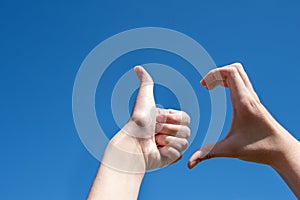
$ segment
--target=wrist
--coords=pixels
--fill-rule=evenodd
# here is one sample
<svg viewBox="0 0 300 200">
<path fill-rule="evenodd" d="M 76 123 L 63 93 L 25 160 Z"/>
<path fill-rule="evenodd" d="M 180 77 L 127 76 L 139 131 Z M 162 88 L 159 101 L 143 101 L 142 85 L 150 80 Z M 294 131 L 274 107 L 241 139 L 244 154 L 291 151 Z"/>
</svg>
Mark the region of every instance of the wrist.
<svg viewBox="0 0 300 200">
<path fill-rule="evenodd" d="M 270 157 L 266 159 L 268 162 L 264 164 L 266 164 L 270 166 L 276 170 L 278 170 L 284 166 L 289 161 L 293 158 L 296 153 L 300 156 L 299 151 L 300 150 L 299 145 L 300 145 L 298 141 L 279 123 L 273 117 L 267 110 L 263 105 L 263 108 L 265 111 L 264 119 L 266 120 L 266 125 L 267 129 L 264 131 L 268 132 L 268 134 L 270 139 L 268 143 L 265 145 L 269 146 L 269 152 L 266 157 Z"/>
<path fill-rule="evenodd" d="M 287 166 L 290 165 L 296 160 L 298 160 L 295 158 L 300 158 L 300 143 L 291 135 L 286 131 L 285 131 L 278 137 L 280 138 L 277 144 L 277 150 L 275 153 L 274 159 L 272 159 L 272 163 L 270 163 L 270 166 L 274 168 L 277 171 L 281 171 L 286 169 L 290 167 Z"/>
<path fill-rule="evenodd" d="M 282 141 L 282 147 L 278 157 L 277 156 L 276 162 L 275 162 L 271 165 L 275 171 L 279 174 L 291 189 L 298 198 L 300 198 L 300 193 L 299 189 L 300 185 L 300 162 L 299 164 L 300 156 L 300 145 L 298 141 L 293 137 L 289 134 Z"/>
<path fill-rule="evenodd" d="M 141 146 L 136 138 L 128 135 L 121 130 L 109 143 L 106 149 L 101 162 L 105 166 L 115 170 L 123 173 L 136 174 L 144 174 L 146 170 L 145 160 L 144 157 Z"/>
</svg>

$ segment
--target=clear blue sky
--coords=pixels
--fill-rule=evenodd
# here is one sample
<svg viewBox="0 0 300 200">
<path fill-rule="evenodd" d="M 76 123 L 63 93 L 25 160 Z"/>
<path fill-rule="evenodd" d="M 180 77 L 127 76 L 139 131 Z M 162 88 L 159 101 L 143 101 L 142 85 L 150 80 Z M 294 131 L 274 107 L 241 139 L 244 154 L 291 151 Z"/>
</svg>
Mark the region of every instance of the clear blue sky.
<svg viewBox="0 0 300 200">
<path fill-rule="evenodd" d="M 96 172 L 99 162 L 91 156 L 82 144 L 77 134 L 72 117 L 72 88 L 76 74 L 84 58 L 98 43 L 115 34 L 128 29 L 147 26 L 165 27 L 185 33 L 204 46 L 218 66 L 238 61 L 243 63 L 262 101 L 275 117 L 300 140 L 299 94 L 300 68 L 299 50 L 300 42 L 300 1 L 293 0 L 242 1 L 238 0 L 216 1 L 113 1 L 29 1 L 1 0 L 0 5 L 0 110 L 1 139 L 0 144 L 0 199 L 84 199 Z M 202 102 L 201 113 L 201 126 L 196 138 L 180 162 L 170 167 L 146 175 L 140 193 L 140 199 L 146 200 L 155 199 L 294 199 L 293 195 L 277 174 L 270 167 L 229 159 L 216 159 L 204 162 L 191 171 L 187 169 L 186 164 L 189 157 L 201 144 L 209 122 L 204 116 L 210 116 L 210 112 Z M 162 52 L 149 51 L 132 53 L 119 59 L 114 64 L 114 71 L 121 65 L 130 67 L 135 64 L 152 61 L 175 65 L 184 62 Z M 106 118 L 105 130 L 109 136 L 117 130 L 111 118 L 111 114 L 108 110 L 97 114 L 100 119 Z M 158 97 L 158 101 L 166 106 L 177 107 L 177 102 L 167 100 L 174 96 L 166 91 L 165 96 Z M 100 86 L 97 95 L 97 111 L 105 105 Z M 199 97 L 208 102 L 208 93 L 199 87 Z M 223 135 L 229 128 L 231 117 L 231 111 L 229 110 Z M 198 80 L 190 73 L 194 86 L 198 88 Z M 103 78 L 102 83 L 107 84 L 110 78 Z"/>
</svg>

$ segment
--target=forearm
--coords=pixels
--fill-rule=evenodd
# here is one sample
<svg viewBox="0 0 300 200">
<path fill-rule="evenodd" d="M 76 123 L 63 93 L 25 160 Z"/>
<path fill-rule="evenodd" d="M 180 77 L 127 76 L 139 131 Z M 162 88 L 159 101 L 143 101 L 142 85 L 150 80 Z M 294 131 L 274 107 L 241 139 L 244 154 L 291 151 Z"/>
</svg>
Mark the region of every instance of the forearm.
<svg viewBox="0 0 300 200">
<path fill-rule="evenodd" d="M 107 147 L 102 160 L 98 171 L 88 196 L 88 199 L 115 200 L 127 200 L 137 199 L 139 191 L 140 186 L 144 175 L 145 169 L 144 159 L 141 152 L 138 144 L 135 139 L 123 133 L 121 130 L 110 142 Z"/>
<path fill-rule="evenodd" d="M 285 137 L 282 141 L 282 149 L 279 153 L 279 155 L 275 162 L 271 165 L 279 174 L 298 198 L 300 198 L 300 143 L 288 133 L 287 134 L 286 132 Z"/>
<path fill-rule="evenodd" d="M 96 199 L 107 200 L 130 200 L 137 199 L 140 187 L 144 174 L 140 173 L 141 174 L 132 174 L 115 170 L 108 167 L 104 165 L 100 165 L 100 167 L 88 196 L 88 199 L 92 200 Z"/>
</svg>

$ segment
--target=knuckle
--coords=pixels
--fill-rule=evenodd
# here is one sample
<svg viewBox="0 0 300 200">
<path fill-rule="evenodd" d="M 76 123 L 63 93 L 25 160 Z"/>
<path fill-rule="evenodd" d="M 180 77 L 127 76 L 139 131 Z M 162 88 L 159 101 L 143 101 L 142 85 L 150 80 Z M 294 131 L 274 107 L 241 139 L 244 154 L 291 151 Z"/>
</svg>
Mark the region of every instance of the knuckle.
<svg viewBox="0 0 300 200">
<path fill-rule="evenodd" d="M 163 111 L 161 110 L 163 109 L 158 107 L 156 108 L 157 114 L 161 114 Z"/>
<path fill-rule="evenodd" d="M 217 72 L 218 72 L 219 69 L 217 68 L 212 70 L 211 69 L 210 73 L 213 74 Z"/>
<path fill-rule="evenodd" d="M 169 136 L 163 136 L 163 138 L 165 145 L 169 145 L 172 141 L 171 141 Z"/>
<path fill-rule="evenodd" d="M 163 130 L 165 126 L 163 123 L 156 123 L 155 128 L 156 133 L 157 133 Z"/>
<path fill-rule="evenodd" d="M 133 117 L 131 117 L 134 122 L 139 126 L 143 127 L 147 126 L 147 125 L 149 122 L 149 117 L 148 113 L 144 112 L 136 112 L 131 116 Z"/>
<path fill-rule="evenodd" d="M 251 104 L 250 101 L 249 97 L 244 97 L 240 99 L 240 105 L 245 108 L 248 108 L 250 105 Z"/>
<path fill-rule="evenodd" d="M 168 115 L 164 113 L 160 113 L 159 115 L 160 117 L 160 121 L 161 119 L 160 123 L 165 123 L 167 121 Z"/>
<path fill-rule="evenodd" d="M 223 80 L 221 79 L 223 79 L 221 74 L 221 70 L 219 69 L 215 69 L 214 73 L 213 74 L 213 81 Z"/>
<path fill-rule="evenodd" d="M 168 114 L 167 116 L 170 122 L 171 120 L 173 122 L 178 120 L 178 115 L 176 114 Z"/>
<path fill-rule="evenodd" d="M 178 132 L 179 130 L 179 129 L 176 125 L 168 124 L 167 127 L 170 133 Z"/>
<path fill-rule="evenodd" d="M 184 126 L 185 131 L 183 132 L 186 134 L 184 134 L 186 138 L 189 138 L 191 134 L 190 128 L 186 126 Z"/>
<path fill-rule="evenodd" d="M 155 138 L 155 143 L 158 143 L 160 140 L 160 135 L 156 135 Z"/>
<path fill-rule="evenodd" d="M 159 135 L 157 136 L 156 137 L 156 141 L 159 141 L 160 144 L 167 145 L 171 142 L 170 141 L 166 135 Z"/>
<path fill-rule="evenodd" d="M 189 144 L 187 140 L 184 140 L 182 146 L 183 150 L 187 149 L 187 148 Z"/>
<path fill-rule="evenodd" d="M 228 72 L 230 76 L 235 76 L 236 74 L 237 72 L 238 74 L 237 68 L 233 66 L 232 66 L 228 68 Z"/>
<path fill-rule="evenodd" d="M 220 69 L 217 68 L 215 69 L 214 69 L 208 72 L 208 73 L 204 78 L 205 82 L 209 84 L 212 80 L 213 79 L 214 79 L 215 74 L 219 72 L 218 70 Z"/>
<path fill-rule="evenodd" d="M 211 152 L 209 152 L 205 157 L 205 159 L 209 160 L 209 159 L 213 158 L 213 156 Z"/>
<path fill-rule="evenodd" d="M 242 108 L 242 109 L 239 110 L 243 112 L 254 114 L 256 114 L 260 113 L 261 109 L 260 108 L 260 104 L 262 104 L 255 99 L 250 97 L 246 98 L 247 97 L 240 99 L 240 104 Z"/>
<path fill-rule="evenodd" d="M 233 64 L 232 65 L 232 66 L 238 69 L 243 69 L 243 67 L 241 63 L 237 62 Z"/>
<path fill-rule="evenodd" d="M 173 113 L 175 113 L 182 112 L 177 110 L 171 109 L 167 109 L 166 112 L 172 114 Z"/>
<path fill-rule="evenodd" d="M 189 125 L 191 121 L 191 118 L 190 117 L 186 112 L 182 111 L 182 114 L 186 120 L 187 125 Z"/>
</svg>

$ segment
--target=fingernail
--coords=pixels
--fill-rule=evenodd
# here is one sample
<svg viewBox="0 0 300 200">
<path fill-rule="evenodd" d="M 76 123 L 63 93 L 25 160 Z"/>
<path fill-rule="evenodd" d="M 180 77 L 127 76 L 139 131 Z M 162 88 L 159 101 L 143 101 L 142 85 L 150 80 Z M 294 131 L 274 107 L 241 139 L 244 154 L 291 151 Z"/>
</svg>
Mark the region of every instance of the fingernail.
<svg viewBox="0 0 300 200">
<path fill-rule="evenodd" d="M 191 162 L 189 163 L 188 164 L 188 168 L 191 169 L 195 166 L 194 163 L 196 162 Z"/>
</svg>

